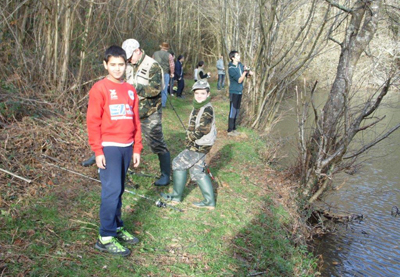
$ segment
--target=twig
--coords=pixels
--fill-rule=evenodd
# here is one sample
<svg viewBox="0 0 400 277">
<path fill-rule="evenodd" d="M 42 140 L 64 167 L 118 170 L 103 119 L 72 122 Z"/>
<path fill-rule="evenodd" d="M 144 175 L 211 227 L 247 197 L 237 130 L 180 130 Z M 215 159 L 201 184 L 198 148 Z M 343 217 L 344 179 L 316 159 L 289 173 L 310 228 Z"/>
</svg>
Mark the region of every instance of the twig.
<svg viewBox="0 0 400 277">
<path fill-rule="evenodd" d="M 154 237 L 150 232 L 146 231 L 144 232 L 147 234 L 155 241 L 155 238 Z"/>
<path fill-rule="evenodd" d="M 69 172 L 86 178 L 94 181 L 102 183 L 101 182 L 100 180 L 99 180 L 88 176 L 77 172 L 66 168 L 62 167 L 49 163 L 45 161 L 43 161 L 47 164 L 54 167 L 64 170 Z"/>
<path fill-rule="evenodd" d="M 0 168 L 0 171 L 2 171 L 13 176 L 22 180 L 28 183 L 31 183 L 32 181 L 32 180 L 24 178 L 8 171 L 4 169 Z"/>
<path fill-rule="evenodd" d="M 56 162 L 60 162 L 61 161 L 53 157 L 48 156 L 44 154 L 40 154 L 43 156 Z"/>
<path fill-rule="evenodd" d="M 91 225 L 95 227 L 97 227 L 99 226 L 93 223 L 83 221 L 79 220 L 71 219 L 69 220 L 75 222 L 79 223 Z"/>
</svg>

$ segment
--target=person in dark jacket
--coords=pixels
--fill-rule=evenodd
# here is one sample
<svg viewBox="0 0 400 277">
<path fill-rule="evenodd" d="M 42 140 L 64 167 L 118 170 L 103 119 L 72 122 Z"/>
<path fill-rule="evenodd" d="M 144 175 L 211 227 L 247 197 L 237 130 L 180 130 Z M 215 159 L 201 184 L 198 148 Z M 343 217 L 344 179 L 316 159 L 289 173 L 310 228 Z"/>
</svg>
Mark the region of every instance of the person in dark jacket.
<svg viewBox="0 0 400 277">
<path fill-rule="evenodd" d="M 175 81 L 176 79 L 178 83 L 177 86 L 177 97 L 182 98 L 182 95 L 184 87 L 184 79 L 183 75 L 184 75 L 183 69 L 183 65 L 182 64 L 184 60 L 184 56 L 183 55 L 179 55 L 177 60 L 175 64 Z"/>
<path fill-rule="evenodd" d="M 228 124 L 228 135 L 235 136 L 239 134 L 236 130 L 236 119 L 239 114 L 242 96 L 243 87 L 243 83 L 246 78 L 254 74 L 249 68 L 240 63 L 240 55 L 238 51 L 231 51 L 229 54 L 230 62 L 228 67 L 228 71 L 230 83 L 229 89 L 230 103 L 230 108 Z"/>
</svg>

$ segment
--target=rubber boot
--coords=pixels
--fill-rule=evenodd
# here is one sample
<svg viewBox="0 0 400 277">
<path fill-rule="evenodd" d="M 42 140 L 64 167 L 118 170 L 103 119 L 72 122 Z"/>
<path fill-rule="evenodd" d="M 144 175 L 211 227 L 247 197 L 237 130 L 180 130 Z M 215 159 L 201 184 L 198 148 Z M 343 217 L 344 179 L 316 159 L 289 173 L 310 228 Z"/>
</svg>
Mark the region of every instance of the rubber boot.
<svg viewBox="0 0 400 277">
<path fill-rule="evenodd" d="M 202 208 L 214 209 L 216 204 L 215 205 L 215 200 L 213 188 L 210 177 L 207 175 L 202 179 L 198 181 L 197 182 L 197 183 L 205 199 L 201 202 L 193 203 L 193 205 L 197 207 Z"/>
<path fill-rule="evenodd" d="M 157 186 L 167 186 L 170 182 L 171 163 L 170 156 L 170 152 L 164 152 L 166 153 L 158 154 L 160 164 L 161 176 L 158 180 L 154 182 L 154 185 Z"/>
<path fill-rule="evenodd" d="M 169 194 L 161 193 L 161 196 L 168 201 L 181 202 L 184 189 L 186 184 L 187 178 L 187 170 L 174 170 L 173 173 L 173 192 Z"/>
<path fill-rule="evenodd" d="M 86 160 L 81 163 L 83 165 L 81 166 L 88 167 L 96 163 L 95 155 L 93 155 L 88 159 Z"/>
</svg>

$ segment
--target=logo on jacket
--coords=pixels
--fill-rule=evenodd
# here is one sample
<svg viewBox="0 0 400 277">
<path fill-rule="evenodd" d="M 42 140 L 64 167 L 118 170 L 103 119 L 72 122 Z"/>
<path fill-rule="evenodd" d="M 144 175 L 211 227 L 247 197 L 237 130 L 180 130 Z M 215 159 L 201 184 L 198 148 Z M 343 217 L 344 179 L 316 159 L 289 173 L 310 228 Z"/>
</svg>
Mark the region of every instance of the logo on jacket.
<svg viewBox="0 0 400 277">
<path fill-rule="evenodd" d="M 131 89 L 130 91 L 129 89 L 128 94 L 132 101 L 133 99 L 134 101 L 134 93 Z"/>
<path fill-rule="evenodd" d="M 117 90 L 111 90 L 110 88 L 110 98 L 113 100 L 118 99 L 118 97 L 116 91 Z"/>
</svg>

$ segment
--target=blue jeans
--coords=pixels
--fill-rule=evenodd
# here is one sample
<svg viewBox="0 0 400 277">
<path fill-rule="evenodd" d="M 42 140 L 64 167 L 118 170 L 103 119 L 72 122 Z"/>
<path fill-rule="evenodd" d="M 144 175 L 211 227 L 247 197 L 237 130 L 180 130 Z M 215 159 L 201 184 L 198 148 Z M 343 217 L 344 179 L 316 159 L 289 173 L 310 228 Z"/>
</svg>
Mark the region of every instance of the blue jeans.
<svg viewBox="0 0 400 277">
<path fill-rule="evenodd" d="M 164 73 L 164 81 L 165 85 L 161 93 L 162 101 L 162 107 L 165 107 L 166 105 L 168 94 L 168 86 L 170 78 L 170 75 L 168 73 Z"/>
<path fill-rule="evenodd" d="M 100 217 L 100 228 L 99 230 L 100 236 L 116 236 L 116 231 L 118 227 L 123 227 L 123 222 L 121 216 L 122 199 L 121 199 L 125 186 L 125 178 L 133 153 L 133 146 L 123 147 L 107 146 L 103 148 L 106 161 L 106 169 L 100 169 L 100 177 L 102 188 L 101 194 Z"/>
<path fill-rule="evenodd" d="M 217 89 L 220 90 L 222 88 L 224 88 L 225 74 L 218 74 L 218 76 Z"/>
</svg>

